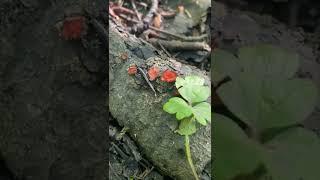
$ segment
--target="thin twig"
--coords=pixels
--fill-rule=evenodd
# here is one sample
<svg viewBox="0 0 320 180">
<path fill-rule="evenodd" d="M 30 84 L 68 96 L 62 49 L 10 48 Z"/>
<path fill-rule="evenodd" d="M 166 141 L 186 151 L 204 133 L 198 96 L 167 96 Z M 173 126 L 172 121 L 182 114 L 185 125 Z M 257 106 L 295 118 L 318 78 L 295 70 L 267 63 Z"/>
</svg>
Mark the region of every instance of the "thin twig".
<svg viewBox="0 0 320 180">
<path fill-rule="evenodd" d="M 139 21 L 137 20 L 122 14 L 119 14 L 119 18 L 120 17 L 123 19 L 132 23 L 139 23 Z"/>
<path fill-rule="evenodd" d="M 112 8 L 113 11 L 117 13 L 123 13 L 133 15 L 135 15 L 135 12 L 127 8 L 120 6 L 122 7 L 118 6 L 116 6 Z"/>
<path fill-rule="evenodd" d="M 152 0 L 152 4 L 148 12 L 145 16 L 142 21 L 138 20 L 135 25 L 132 26 L 130 32 L 136 34 L 140 34 L 144 32 L 144 31 L 148 29 L 151 24 L 152 23 L 154 14 L 157 12 L 158 6 L 158 0 Z"/>
<path fill-rule="evenodd" d="M 158 8 L 158 2 L 159 4 L 158 0 L 152 0 L 152 5 L 145 17 L 144 16 L 143 23 L 147 23 L 145 24 L 150 25 L 152 21 L 153 17 L 156 12 Z"/>
<path fill-rule="evenodd" d="M 145 179 L 145 178 L 149 173 L 150 175 L 150 171 L 151 173 L 154 168 L 152 165 L 151 169 L 147 168 L 145 170 L 142 174 L 139 175 L 140 180 L 141 179 Z"/>
<path fill-rule="evenodd" d="M 157 95 L 157 94 L 153 86 L 149 80 L 145 72 L 139 67 L 138 68 L 138 69 L 143 76 L 146 81 L 151 89 L 152 89 L 155 94 L 156 97 Z"/>
<path fill-rule="evenodd" d="M 158 43 L 161 48 L 168 56 L 169 57 L 173 57 L 171 55 L 159 41 Z"/>
<path fill-rule="evenodd" d="M 185 13 L 188 17 L 189 18 L 191 19 L 192 17 L 191 13 L 186 9 L 184 11 Z"/>
<path fill-rule="evenodd" d="M 156 38 L 153 38 L 149 39 L 149 41 L 150 43 L 156 46 L 159 43 L 165 47 L 166 48 L 172 50 L 181 50 L 196 51 L 198 50 L 211 52 L 211 48 L 210 47 L 207 43 L 203 42 L 186 42 L 174 40 L 170 41 L 155 39 Z"/>
<path fill-rule="evenodd" d="M 178 39 L 186 41 L 198 41 L 206 39 L 209 36 L 206 34 L 204 34 L 200 36 L 193 36 L 187 37 L 189 36 L 183 36 L 171 33 L 171 32 L 159 29 L 155 27 L 151 26 L 149 26 L 151 27 L 149 28 L 153 30 L 164 34 L 169 35 Z"/>
<path fill-rule="evenodd" d="M 145 9 L 149 6 L 144 2 L 137 2 L 137 6 L 138 5 L 144 8 Z"/>
<path fill-rule="evenodd" d="M 167 18 L 173 18 L 176 14 L 176 12 L 174 11 L 169 12 L 171 11 L 163 11 L 163 9 L 160 13 L 162 17 Z"/>
<path fill-rule="evenodd" d="M 180 56 L 181 52 L 177 52 L 177 53 L 173 55 L 173 58 L 176 58 L 179 54 Z"/>
<path fill-rule="evenodd" d="M 168 35 L 176 39 L 177 39 L 185 41 L 201 41 L 205 40 L 208 36 L 207 34 L 204 34 L 200 36 L 185 36 L 174 34 L 168 31 L 162 30 L 153 26 L 149 26 L 150 29 L 161 33 L 164 34 Z M 139 21 L 138 21 L 122 14 L 120 14 L 119 17 L 126 20 L 127 21 L 134 23 L 139 23 Z"/>
<path fill-rule="evenodd" d="M 120 148 L 121 147 L 118 147 L 115 143 L 111 142 L 112 147 L 115 149 L 117 153 L 119 153 L 120 156 L 125 159 L 128 159 L 129 157 L 130 156 L 126 155 L 127 154 L 123 152 Z"/>
<path fill-rule="evenodd" d="M 131 4 L 136 15 L 139 21 L 141 21 L 141 18 L 138 11 L 134 1 L 136 0 L 131 0 Z"/>
<path fill-rule="evenodd" d="M 119 176 L 113 168 L 110 162 L 109 163 L 109 170 L 110 168 L 111 172 L 113 172 L 113 173 L 116 177 L 121 178 Z"/>
</svg>

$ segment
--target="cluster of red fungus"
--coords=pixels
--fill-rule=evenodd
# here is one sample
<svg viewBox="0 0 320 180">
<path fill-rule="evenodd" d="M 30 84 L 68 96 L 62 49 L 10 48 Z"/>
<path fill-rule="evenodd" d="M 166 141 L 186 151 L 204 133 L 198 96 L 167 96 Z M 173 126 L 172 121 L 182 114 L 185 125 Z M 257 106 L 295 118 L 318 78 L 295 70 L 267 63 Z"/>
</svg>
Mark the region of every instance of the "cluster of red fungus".
<svg viewBox="0 0 320 180">
<path fill-rule="evenodd" d="M 148 72 L 149 80 L 153 81 L 154 80 L 158 77 L 160 70 L 158 67 L 154 66 L 152 67 L 148 70 Z"/>
<path fill-rule="evenodd" d="M 73 17 L 67 17 L 63 22 L 62 30 L 61 34 L 64 39 L 67 40 L 79 40 L 86 30 L 85 19 L 85 17 L 81 16 L 75 16 Z"/>
<path fill-rule="evenodd" d="M 175 81 L 177 77 L 177 73 L 171 70 L 165 70 L 162 74 L 160 80 L 164 82 L 175 82 Z M 160 75 L 160 69 L 156 66 L 152 66 L 148 71 L 149 80 L 152 81 L 156 80 Z M 137 66 L 135 65 L 131 65 L 127 70 L 129 75 L 135 75 L 137 72 Z"/>
<path fill-rule="evenodd" d="M 131 65 L 127 70 L 129 75 L 135 75 L 137 72 L 137 66 L 135 65 Z"/>
<path fill-rule="evenodd" d="M 174 71 L 169 70 L 165 70 L 167 71 L 164 71 L 161 77 L 161 81 L 168 82 L 175 82 L 177 75 Z"/>
</svg>

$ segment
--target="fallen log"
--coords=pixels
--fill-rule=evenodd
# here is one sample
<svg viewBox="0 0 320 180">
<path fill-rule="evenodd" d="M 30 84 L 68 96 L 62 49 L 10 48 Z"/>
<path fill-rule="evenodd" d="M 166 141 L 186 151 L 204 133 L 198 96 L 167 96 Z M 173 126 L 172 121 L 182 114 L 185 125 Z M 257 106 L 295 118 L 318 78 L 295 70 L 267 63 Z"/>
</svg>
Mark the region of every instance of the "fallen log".
<svg viewBox="0 0 320 180">
<path fill-rule="evenodd" d="M 156 83 L 158 92 L 156 96 L 146 82 L 138 80 L 137 76 L 130 76 L 127 72 L 128 67 L 133 64 L 140 66 L 147 64 L 153 59 L 157 59 L 157 63 L 161 64 L 165 64 L 164 67 L 174 67 L 178 62 L 167 58 L 150 44 L 127 33 L 120 27 L 109 21 L 109 28 L 109 110 L 119 123 L 120 125 L 129 129 L 128 131 L 132 138 L 138 143 L 142 150 L 144 155 L 152 161 L 154 165 L 164 173 L 177 179 L 192 179 L 193 175 L 186 158 L 184 148 L 184 137 L 174 132 L 178 124 L 174 116 L 170 115 L 163 111 L 162 106 L 171 96 L 166 90 L 165 85 Z M 211 159 L 211 126 L 200 127 L 196 134 L 192 135 L 190 138 L 191 151 L 193 160 L 199 175 L 206 166 L 210 165 Z M 180 69 L 180 73 L 187 75 L 197 75 L 205 78 L 206 84 L 210 86 L 210 80 L 208 74 L 192 66 L 181 64 Z M 123 54 L 128 54 L 127 59 L 121 58 Z"/>
</svg>

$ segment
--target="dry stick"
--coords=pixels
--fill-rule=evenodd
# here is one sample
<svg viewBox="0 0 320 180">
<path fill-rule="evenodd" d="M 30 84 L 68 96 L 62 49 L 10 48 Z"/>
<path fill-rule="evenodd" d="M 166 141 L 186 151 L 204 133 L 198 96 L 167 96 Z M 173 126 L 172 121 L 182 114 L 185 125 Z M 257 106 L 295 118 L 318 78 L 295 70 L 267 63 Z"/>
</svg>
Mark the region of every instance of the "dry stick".
<svg viewBox="0 0 320 180">
<path fill-rule="evenodd" d="M 113 168 L 109 160 L 109 168 L 113 173 L 113 175 L 114 173 L 116 177 L 121 178 L 119 176 Z"/>
<path fill-rule="evenodd" d="M 136 2 L 136 4 L 144 8 L 145 9 L 149 6 L 144 2 Z"/>
<path fill-rule="evenodd" d="M 161 11 L 160 14 L 162 17 L 167 18 L 173 18 L 176 14 L 176 12 L 175 12 Z"/>
<path fill-rule="evenodd" d="M 158 2 L 159 4 L 158 0 L 152 0 L 152 5 L 150 9 L 146 15 L 143 19 L 143 23 L 145 23 L 149 25 L 150 25 L 153 19 L 153 17 L 156 12 L 158 8 Z"/>
<path fill-rule="evenodd" d="M 149 28 L 153 30 L 161 33 L 164 34 L 168 35 L 175 38 L 175 39 L 179 39 L 185 41 L 200 41 L 204 40 L 209 36 L 206 34 L 204 34 L 200 36 L 193 36 L 187 37 L 189 36 L 183 36 L 171 33 L 171 32 L 159 29 L 153 26 L 149 26 Z M 140 22 L 136 20 L 128 17 L 122 14 L 121 14 L 118 16 L 128 21 L 135 23 L 139 23 Z"/>
<path fill-rule="evenodd" d="M 146 159 L 142 158 L 139 162 L 139 164 L 140 164 L 145 168 L 147 169 L 148 168 L 151 166 L 150 164 Z"/>
<path fill-rule="evenodd" d="M 138 11 L 136 6 L 134 0 L 131 0 L 131 4 L 136 15 L 139 21 L 141 21 L 141 18 Z"/>
<path fill-rule="evenodd" d="M 150 82 L 147 76 L 143 70 L 139 67 L 138 68 L 138 69 L 143 76 L 146 81 L 151 89 L 152 89 L 155 94 L 155 96 L 157 96 L 156 92 L 154 88 Z"/>
<path fill-rule="evenodd" d="M 153 38 L 149 39 L 149 42 L 154 45 L 158 45 L 158 43 L 159 43 L 166 48 L 172 50 L 186 50 L 193 51 L 202 50 L 210 52 L 211 50 L 210 46 L 207 43 L 203 42 L 185 42 L 173 40 L 171 41 L 161 40 Z"/>
<path fill-rule="evenodd" d="M 127 159 L 130 157 L 124 153 L 121 149 L 121 148 L 117 146 L 114 142 L 111 142 L 112 147 L 114 148 L 117 153 L 119 153 L 119 154 L 122 158 Z"/>
<path fill-rule="evenodd" d="M 152 22 L 154 14 L 155 14 L 158 8 L 158 0 L 152 0 L 152 5 L 149 10 L 147 14 L 145 16 L 142 21 L 137 21 L 135 25 L 133 27 L 132 26 L 130 31 L 135 34 L 140 34 L 144 32 L 144 31 L 148 29 Z"/>
<path fill-rule="evenodd" d="M 167 31 L 156 28 L 157 27 L 150 26 L 149 28 L 153 30 L 164 34 L 169 35 L 178 39 L 186 41 L 198 41 L 206 39 L 209 36 L 206 34 L 204 34 L 200 36 L 193 36 L 187 37 L 189 36 L 183 36 L 175 34 L 172 33 Z"/>
<path fill-rule="evenodd" d="M 165 48 L 159 41 L 158 44 L 161 48 L 167 55 L 168 57 L 172 57 L 172 56 Z"/>
<path fill-rule="evenodd" d="M 135 12 L 127 8 L 120 6 L 115 6 L 117 7 L 112 7 L 112 10 L 115 12 L 119 13 L 123 13 L 133 15 L 135 15 Z"/>
<path fill-rule="evenodd" d="M 119 18 L 120 17 L 123 19 L 132 23 L 139 23 L 139 21 L 137 20 L 122 14 L 119 14 Z"/>
<path fill-rule="evenodd" d="M 146 179 L 145 178 L 149 173 L 150 175 L 150 173 L 154 168 L 153 166 L 151 169 L 147 168 L 145 170 L 142 174 L 140 174 L 138 178 L 142 179 Z"/>
</svg>

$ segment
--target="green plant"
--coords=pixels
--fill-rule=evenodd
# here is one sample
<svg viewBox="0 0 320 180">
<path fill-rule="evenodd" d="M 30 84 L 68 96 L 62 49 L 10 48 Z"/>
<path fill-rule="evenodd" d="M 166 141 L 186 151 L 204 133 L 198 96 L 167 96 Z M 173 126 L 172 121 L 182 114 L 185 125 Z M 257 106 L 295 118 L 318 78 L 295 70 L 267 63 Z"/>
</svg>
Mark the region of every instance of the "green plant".
<svg viewBox="0 0 320 180">
<path fill-rule="evenodd" d="M 196 76 L 188 76 L 184 78 L 177 77 L 175 85 L 182 98 L 178 97 L 174 97 L 169 99 L 169 101 L 164 104 L 163 109 L 167 112 L 171 114 L 176 114 L 176 120 L 180 121 L 179 128 L 176 132 L 177 132 L 181 135 L 185 136 L 185 144 L 187 159 L 192 170 L 194 176 L 197 180 L 199 179 L 192 161 L 189 140 L 189 136 L 195 133 L 197 129 L 196 126 L 196 121 L 202 125 L 207 125 L 207 122 L 211 122 L 211 105 L 206 101 L 210 95 L 210 89 L 208 86 L 204 86 L 205 82 L 203 78 Z"/>
<path fill-rule="evenodd" d="M 228 76 L 231 80 L 221 85 L 216 92 L 225 105 L 232 114 L 227 114 L 230 118 L 217 114 L 214 115 L 215 121 L 213 141 L 215 146 L 215 165 L 214 170 L 215 178 L 221 180 L 228 180 L 233 179 L 242 175 L 247 175 L 247 179 L 263 179 L 267 177 L 272 178 L 272 180 L 317 180 L 320 176 L 319 166 L 320 158 L 318 154 L 320 151 L 320 140 L 314 133 L 300 126 L 301 122 L 313 111 L 317 101 L 317 94 L 318 90 L 310 80 L 295 78 L 294 77 L 299 65 L 299 60 L 297 55 L 286 51 L 280 48 L 269 45 L 258 45 L 258 46 L 242 48 L 240 49 L 237 57 L 225 51 L 219 50 L 215 51 L 213 57 L 213 80 L 216 84 L 221 81 L 224 77 Z M 241 127 L 236 123 L 235 119 L 240 119 L 242 125 Z M 262 167 L 263 171 L 257 172 Z"/>
</svg>

